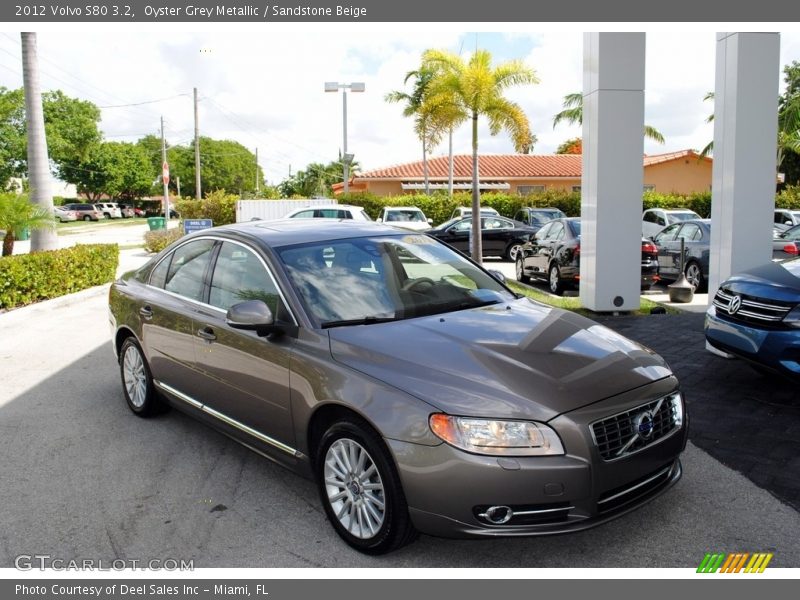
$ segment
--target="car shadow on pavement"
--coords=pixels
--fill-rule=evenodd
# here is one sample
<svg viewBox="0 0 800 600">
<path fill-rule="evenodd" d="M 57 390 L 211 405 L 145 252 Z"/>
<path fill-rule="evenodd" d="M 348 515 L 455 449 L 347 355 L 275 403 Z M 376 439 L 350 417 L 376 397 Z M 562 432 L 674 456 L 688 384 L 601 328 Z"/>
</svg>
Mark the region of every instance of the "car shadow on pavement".
<svg viewBox="0 0 800 600">
<path fill-rule="evenodd" d="M 45 554 L 64 559 L 192 560 L 199 567 L 696 567 L 706 552 L 718 548 L 775 551 L 774 566 L 798 566 L 800 515 L 693 446 L 683 455 L 685 476 L 674 488 L 644 507 L 617 520 L 588 531 L 552 537 L 491 539 L 482 541 L 446 540 L 425 536 L 394 554 L 376 558 L 359 554 L 344 544 L 326 521 L 314 485 L 175 410 L 146 421 L 131 414 L 123 400 L 118 370 L 107 345 L 102 345 L 0 407 L 0 506 L 0 567 L 13 567 L 14 557 L 23 554 Z M 695 437 L 706 421 L 692 405 Z M 683 382 L 693 406 L 702 401 L 687 381 Z"/>
<path fill-rule="evenodd" d="M 742 473 L 752 481 L 800 511 L 800 390 L 796 384 L 777 375 L 765 375 L 757 372 L 742 360 L 726 359 L 706 351 L 703 329 L 704 314 L 682 314 L 633 317 L 604 318 L 600 321 L 622 334 L 648 346 L 662 356 L 676 373 L 686 398 L 690 420 L 690 440 L 722 463 Z"/>
</svg>

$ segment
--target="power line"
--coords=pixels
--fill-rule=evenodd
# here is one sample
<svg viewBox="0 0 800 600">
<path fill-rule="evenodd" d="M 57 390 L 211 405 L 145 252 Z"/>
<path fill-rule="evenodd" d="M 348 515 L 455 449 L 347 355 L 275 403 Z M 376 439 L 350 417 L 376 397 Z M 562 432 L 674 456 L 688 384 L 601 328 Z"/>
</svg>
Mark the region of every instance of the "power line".
<svg viewBox="0 0 800 600">
<path fill-rule="evenodd" d="M 174 99 L 181 97 L 186 97 L 190 94 L 179 94 L 169 97 L 158 99 L 125 104 L 111 105 L 99 106 L 97 107 L 103 109 L 129 107 L 149 104 L 152 104 Z"/>
</svg>

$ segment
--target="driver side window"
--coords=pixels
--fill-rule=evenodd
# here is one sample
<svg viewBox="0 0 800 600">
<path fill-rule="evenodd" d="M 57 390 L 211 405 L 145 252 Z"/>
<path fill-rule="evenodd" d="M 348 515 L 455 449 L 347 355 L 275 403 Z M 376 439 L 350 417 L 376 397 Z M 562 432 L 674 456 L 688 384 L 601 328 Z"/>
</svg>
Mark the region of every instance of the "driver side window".
<svg viewBox="0 0 800 600">
<path fill-rule="evenodd" d="M 669 226 L 656 235 L 654 239 L 657 242 L 666 242 L 674 240 L 679 229 L 682 223 L 678 223 Z"/>
</svg>

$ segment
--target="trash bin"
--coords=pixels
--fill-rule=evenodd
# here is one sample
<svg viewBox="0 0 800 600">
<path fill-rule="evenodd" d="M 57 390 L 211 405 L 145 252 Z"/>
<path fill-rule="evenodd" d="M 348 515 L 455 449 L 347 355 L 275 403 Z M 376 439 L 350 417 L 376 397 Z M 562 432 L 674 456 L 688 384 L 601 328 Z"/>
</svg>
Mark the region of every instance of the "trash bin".
<svg viewBox="0 0 800 600">
<path fill-rule="evenodd" d="M 15 237 L 14 235 L 16 241 L 26 241 L 30 239 L 30 229 L 26 228 L 15 230 Z"/>
<path fill-rule="evenodd" d="M 149 230 L 154 231 L 152 230 L 166 229 L 166 219 L 163 217 L 150 217 L 147 219 Z"/>
</svg>

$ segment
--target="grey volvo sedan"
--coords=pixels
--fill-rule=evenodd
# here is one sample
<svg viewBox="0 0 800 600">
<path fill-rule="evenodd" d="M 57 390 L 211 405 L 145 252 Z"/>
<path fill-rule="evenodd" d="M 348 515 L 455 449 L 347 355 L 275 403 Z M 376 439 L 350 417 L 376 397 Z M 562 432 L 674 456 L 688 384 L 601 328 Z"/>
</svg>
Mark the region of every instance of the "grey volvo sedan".
<svg viewBox="0 0 800 600">
<path fill-rule="evenodd" d="M 372 554 L 385 553 L 413 540 L 417 532 L 447 537 L 526 536 L 581 530 L 622 515 L 669 489 L 681 476 L 679 456 L 686 443 L 687 419 L 677 380 L 663 360 L 653 352 L 584 317 L 520 298 L 485 270 L 432 237 L 369 223 L 293 221 L 239 223 L 182 237 L 140 269 L 117 279 L 110 291 L 110 317 L 125 399 L 135 415 L 150 416 L 169 404 L 194 415 L 266 457 L 315 480 L 325 512 L 338 534 L 355 549 Z"/>
</svg>

